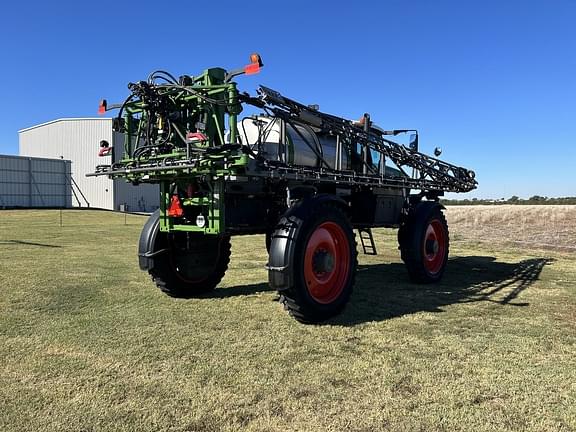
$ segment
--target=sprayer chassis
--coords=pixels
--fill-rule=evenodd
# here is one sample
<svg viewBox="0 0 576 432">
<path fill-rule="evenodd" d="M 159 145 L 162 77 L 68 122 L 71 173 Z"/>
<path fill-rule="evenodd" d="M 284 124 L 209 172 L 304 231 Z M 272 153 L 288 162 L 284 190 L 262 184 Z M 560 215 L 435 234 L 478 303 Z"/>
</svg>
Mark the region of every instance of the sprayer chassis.
<svg viewBox="0 0 576 432">
<path fill-rule="evenodd" d="M 347 208 L 353 227 L 398 227 L 402 209 L 410 191 L 402 179 L 358 175 L 352 171 L 331 171 L 319 168 L 267 166 L 260 166 L 254 161 L 248 160 L 245 165 L 240 163 L 244 158 L 240 156 L 239 161 L 230 156 L 217 160 L 222 164 L 221 169 L 204 170 L 197 168 L 201 161 L 189 161 L 170 167 L 147 166 L 139 168 L 147 172 L 145 182 L 160 183 L 160 228 L 162 232 L 181 231 L 201 233 L 209 235 L 268 233 L 275 225 L 280 215 L 297 201 L 320 194 L 328 196 Z M 189 184 L 194 186 L 194 195 L 182 200 L 184 215 L 179 218 L 170 217 L 168 212 L 173 189 L 176 183 L 185 194 Z M 111 177 L 121 176 L 131 178 L 135 170 L 125 169 L 113 173 Z M 428 198 L 437 197 L 439 192 L 429 192 Z M 202 224 L 197 223 L 198 216 L 203 216 Z"/>
<path fill-rule="evenodd" d="M 473 172 L 418 152 L 417 132 L 409 147 L 399 144 L 385 137 L 413 131 L 405 130 L 385 131 L 372 125 L 368 114 L 358 123 L 320 112 L 317 107 L 303 105 L 265 87 L 260 87 L 258 98 L 239 93 L 230 78 L 243 72 L 213 68 L 196 77 L 184 76 L 177 79 L 162 71 L 151 74 L 148 81 L 128 85 L 132 93 L 119 108 L 126 116 L 115 119 L 115 130 L 125 134 L 124 153 L 101 142 L 101 155 L 112 155 L 111 164 L 98 166 L 94 175 L 123 178 L 132 183 L 157 183 L 160 188 L 159 208 L 143 227 L 139 243 L 139 263 L 142 270 L 148 271 L 159 288 L 173 297 L 192 297 L 214 289 L 225 273 L 230 257 L 230 235 L 265 234 L 269 254 L 267 266 L 270 286 L 279 291 L 281 302 L 294 318 L 302 322 L 318 322 L 338 314 L 344 307 L 352 292 L 357 264 L 355 229 L 359 232 L 363 253 L 376 254 L 371 227 L 398 227 L 399 250 L 413 281 L 425 283 L 441 280 L 448 258 L 448 228 L 438 199 L 445 191 L 462 192 L 476 188 Z M 237 120 L 244 103 L 262 109 L 266 113 Z M 252 62 L 244 71 L 252 73 L 262 65 L 259 56 L 251 56 Z M 258 139 L 251 143 L 244 121 Z M 155 84 L 156 79 L 164 79 L 168 84 Z M 276 129 L 269 126 L 278 120 Z"/>
</svg>

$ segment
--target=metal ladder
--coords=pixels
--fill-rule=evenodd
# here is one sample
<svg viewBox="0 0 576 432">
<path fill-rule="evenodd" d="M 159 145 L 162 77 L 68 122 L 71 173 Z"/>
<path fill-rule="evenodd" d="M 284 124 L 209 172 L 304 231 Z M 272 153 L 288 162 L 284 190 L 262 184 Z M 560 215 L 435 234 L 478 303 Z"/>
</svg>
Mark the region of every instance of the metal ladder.
<svg viewBox="0 0 576 432">
<path fill-rule="evenodd" d="M 374 241 L 372 233 L 371 228 L 358 228 L 358 231 L 361 243 L 363 249 L 363 253 L 367 255 L 377 255 L 376 247 Z"/>
</svg>

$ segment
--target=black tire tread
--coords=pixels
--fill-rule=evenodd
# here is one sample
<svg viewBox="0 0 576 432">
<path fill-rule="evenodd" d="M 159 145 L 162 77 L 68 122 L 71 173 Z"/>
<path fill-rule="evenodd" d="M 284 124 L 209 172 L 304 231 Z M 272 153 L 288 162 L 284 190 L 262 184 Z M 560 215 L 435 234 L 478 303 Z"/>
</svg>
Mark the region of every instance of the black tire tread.
<svg viewBox="0 0 576 432">
<path fill-rule="evenodd" d="M 401 257 L 404 262 L 411 280 L 416 283 L 425 284 L 438 282 L 442 277 L 445 267 L 435 276 L 431 277 L 424 267 L 420 250 L 420 242 L 419 235 L 423 226 L 427 226 L 428 222 L 433 219 L 439 219 L 442 223 L 446 230 L 446 255 L 449 256 L 449 246 L 450 242 L 448 224 L 446 219 L 440 207 L 434 207 L 431 211 L 422 218 L 409 218 L 400 228 L 398 232 L 398 242 L 401 253 Z"/>
<path fill-rule="evenodd" d="M 174 275 L 174 271 L 165 259 L 157 260 L 153 269 L 148 270 L 152 280 L 161 291 L 171 297 L 178 298 L 192 298 L 211 291 L 220 283 L 226 272 L 230 261 L 231 245 L 229 237 L 224 237 L 219 244 L 220 250 L 219 256 L 213 272 L 207 279 L 199 283 L 191 284 L 187 284 L 177 279 Z"/>
<path fill-rule="evenodd" d="M 312 324 L 324 321 L 341 312 L 346 305 L 352 293 L 355 282 L 356 274 L 358 252 L 357 251 L 355 234 L 350 224 L 348 217 L 342 209 L 337 206 L 330 204 L 322 204 L 312 211 L 307 220 L 316 220 L 316 216 L 327 211 L 336 216 L 335 218 L 345 222 L 350 229 L 352 234 L 352 244 L 353 248 L 351 268 L 351 277 L 348 290 L 346 288 L 342 296 L 339 300 L 339 306 L 325 313 L 319 312 L 316 308 L 312 307 L 304 297 L 301 291 L 306 288 L 297 286 L 297 281 L 292 287 L 278 292 L 280 296 L 279 301 L 290 315 L 299 322 L 305 324 Z"/>
</svg>

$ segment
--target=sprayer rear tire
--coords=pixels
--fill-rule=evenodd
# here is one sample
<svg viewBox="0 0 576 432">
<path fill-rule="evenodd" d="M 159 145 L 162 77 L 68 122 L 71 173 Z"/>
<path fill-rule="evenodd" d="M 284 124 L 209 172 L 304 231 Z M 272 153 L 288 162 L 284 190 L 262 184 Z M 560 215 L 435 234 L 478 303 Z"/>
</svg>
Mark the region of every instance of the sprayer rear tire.
<svg viewBox="0 0 576 432">
<path fill-rule="evenodd" d="M 185 233 L 169 234 L 159 233 L 156 250 L 168 249 L 164 252 L 159 254 L 154 260 L 154 267 L 148 271 L 159 290 L 172 297 L 181 298 L 191 298 L 213 290 L 219 284 L 227 269 L 230 259 L 230 238 L 226 236 L 196 235 L 192 234 L 188 244 Z"/>
<path fill-rule="evenodd" d="M 449 247 L 449 234 L 447 222 L 440 206 L 434 206 L 422 211 L 415 211 L 404 225 L 399 228 L 398 237 L 402 260 L 404 261 L 411 280 L 418 283 L 434 283 L 439 281 L 443 275 L 448 261 Z"/>
<path fill-rule="evenodd" d="M 354 234 L 351 226 L 344 212 L 336 206 L 328 204 L 319 204 L 303 219 L 294 215 L 290 216 L 290 233 L 286 234 L 285 221 L 281 220 L 272 238 L 270 254 L 277 253 L 277 249 L 283 249 L 286 239 L 294 244 L 286 246 L 288 250 L 294 250 L 293 254 L 286 256 L 287 269 L 293 274 L 291 286 L 279 289 L 280 301 L 293 318 L 302 323 L 318 323 L 339 314 L 345 307 L 352 293 L 357 265 L 357 254 Z"/>
</svg>

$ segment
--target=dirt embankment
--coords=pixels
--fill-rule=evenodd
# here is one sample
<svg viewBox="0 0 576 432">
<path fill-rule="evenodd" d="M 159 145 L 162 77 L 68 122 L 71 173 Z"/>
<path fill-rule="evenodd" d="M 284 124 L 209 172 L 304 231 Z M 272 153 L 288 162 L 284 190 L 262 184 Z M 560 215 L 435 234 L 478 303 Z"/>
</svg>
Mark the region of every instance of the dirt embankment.
<svg viewBox="0 0 576 432">
<path fill-rule="evenodd" d="M 513 243 L 527 247 L 546 248 L 574 252 L 576 253 L 576 205 L 480 205 L 478 206 L 448 206 L 446 213 L 452 236 L 454 241 L 463 240 L 476 240 L 486 242 L 500 242 Z"/>
</svg>

